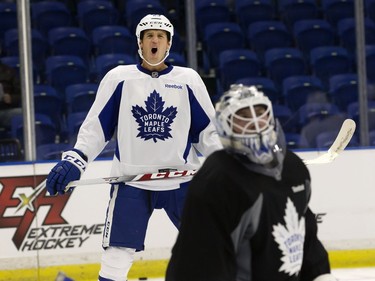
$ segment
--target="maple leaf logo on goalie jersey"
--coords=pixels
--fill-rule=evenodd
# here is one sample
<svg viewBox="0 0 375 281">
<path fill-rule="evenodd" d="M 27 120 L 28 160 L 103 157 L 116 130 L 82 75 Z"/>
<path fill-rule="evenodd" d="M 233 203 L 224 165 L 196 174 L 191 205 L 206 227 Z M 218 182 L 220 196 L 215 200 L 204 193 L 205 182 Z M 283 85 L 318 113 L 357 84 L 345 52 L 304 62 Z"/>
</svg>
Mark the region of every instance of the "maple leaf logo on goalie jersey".
<svg viewBox="0 0 375 281">
<path fill-rule="evenodd" d="M 291 276 L 294 274 L 298 274 L 301 268 L 303 260 L 303 250 L 305 235 L 305 222 L 304 218 L 298 219 L 298 214 L 296 209 L 293 203 L 289 197 L 286 204 L 285 214 L 284 219 L 286 224 L 285 226 L 279 223 L 273 226 L 273 231 L 272 233 L 283 255 L 281 259 L 283 263 L 279 270 L 281 272 L 283 271 Z"/>
<path fill-rule="evenodd" d="M 170 133 L 170 125 L 172 124 L 177 113 L 177 107 L 170 106 L 164 109 L 164 102 L 159 94 L 154 90 L 150 95 L 145 102 L 146 109 L 138 105 L 132 107 L 132 112 L 135 119 L 139 126 L 138 129 L 139 132 L 137 136 L 146 140 L 152 139 L 156 144 L 157 139 L 164 140 L 172 137 Z"/>
</svg>

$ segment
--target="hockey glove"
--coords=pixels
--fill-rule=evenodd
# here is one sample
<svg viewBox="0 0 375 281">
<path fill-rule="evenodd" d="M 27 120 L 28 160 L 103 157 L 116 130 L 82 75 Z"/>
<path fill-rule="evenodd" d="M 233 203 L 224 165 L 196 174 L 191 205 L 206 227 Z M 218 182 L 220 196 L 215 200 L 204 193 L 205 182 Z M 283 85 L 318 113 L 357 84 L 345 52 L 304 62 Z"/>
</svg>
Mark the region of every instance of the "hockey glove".
<svg viewBox="0 0 375 281">
<path fill-rule="evenodd" d="M 312 281 L 338 281 L 333 275 L 328 273 L 329 274 L 324 274 L 317 277 Z"/>
<path fill-rule="evenodd" d="M 62 160 L 52 169 L 47 178 L 46 186 L 48 191 L 50 195 L 63 194 L 65 193 L 65 189 L 69 182 L 80 179 L 81 175 L 85 170 L 87 165 L 87 157 L 80 151 L 76 149 L 71 150 L 67 151 L 62 154 Z M 69 191 L 72 191 L 72 187 Z"/>
</svg>

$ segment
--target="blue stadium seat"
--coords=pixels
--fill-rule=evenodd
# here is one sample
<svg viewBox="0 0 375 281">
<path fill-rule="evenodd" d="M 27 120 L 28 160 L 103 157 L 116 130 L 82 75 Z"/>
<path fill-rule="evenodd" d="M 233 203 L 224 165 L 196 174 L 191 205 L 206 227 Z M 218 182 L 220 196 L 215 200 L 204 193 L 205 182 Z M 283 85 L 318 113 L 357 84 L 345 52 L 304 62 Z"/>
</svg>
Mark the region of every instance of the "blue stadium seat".
<svg viewBox="0 0 375 281">
<path fill-rule="evenodd" d="M 167 62 L 175 66 L 181 66 L 185 67 L 187 66 L 187 62 L 185 56 L 183 54 L 175 52 L 170 52 L 168 57 L 166 58 L 166 62 Z"/>
<path fill-rule="evenodd" d="M 230 22 L 221 22 L 217 23 L 212 23 L 206 26 L 204 33 L 204 46 L 205 54 L 207 55 L 209 68 L 216 68 L 219 64 L 219 56 L 222 51 L 230 49 L 243 48 L 245 47 L 245 36 L 244 36 L 240 26 L 238 23 Z"/>
<path fill-rule="evenodd" d="M 304 0 L 300 1 L 292 0 L 278 0 L 278 6 L 280 18 L 288 25 L 286 26 L 292 27 L 296 21 L 306 19 L 315 19 L 320 17 L 320 13 L 318 4 L 317 4 L 316 0 Z"/>
<path fill-rule="evenodd" d="M 44 62 L 46 57 L 49 52 L 48 42 L 46 38 L 40 31 L 35 29 L 31 29 L 31 35 L 30 33 L 32 48 L 32 57 L 34 65 L 33 65 L 35 69 L 40 70 L 44 69 Z M 7 56 L 19 56 L 19 34 L 18 29 L 14 28 L 15 29 L 10 29 L 5 32 L 4 37 L 4 50 Z"/>
<path fill-rule="evenodd" d="M 331 77 L 329 81 L 329 94 L 332 101 L 339 107 L 340 111 L 346 111 L 349 104 L 353 102 L 358 102 L 358 78 L 357 74 L 353 73 L 348 73 L 346 74 L 338 74 Z"/>
<path fill-rule="evenodd" d="M 19 75 L 20 67 L 20 59 L 18 55 L 14 56 L 4 56 L 0 57 L 1 62 L 15 69 Z"/>
<path fill-rule="evenodd" d="M 338 133 L 338 130 L 333 130 L 331 131 L 327 131 L 319 133 L 316 137 L 316 144 L 318 149 L 328 149 L 332 145 L 336 138 Z M 359 145 L 358 138 L 356 135 L 353 135 L 348 145 L 350 147 L 358 146 Z"/>
<path fill-rule="evenodd" d="M 301 137 L 299 133 L 290 133 L 286 132 L 285 135 L 287 148 L 292 149 L 298 149 L 299 147 L 300 139 Z"/>
<path fill-rule="evenodd" d="M 248 30 L 247 37 L 248 43 L 253 50 L 258 54 L 259 58 L 263 61 L 265 51 L 274 48 L 292 47 L 292 37 L 287 27 L 283 22 L 275 20 L 270 21 L 261 21 L 255 22 L 249 25 Z"/>
<path fill-rule="evenodd" d="M 339 114 L 340 112 L 339 108 L 334 104 L 329 102 L 308 102 L 300 107 L 299 112 L 299 126 L 302 127 L 306 125 L 310 120 L 312 118 L 318 117 L 321 118 L 331 115 Z"/>
<path fill-rule="evenodd" d="M 125 54 L 102 54 L 104 55 L 100 55 L 95 58 L 96 78 L 97 81 L 100 81 L 108 71 L 115 67 L 119 65 L 123 65 L 134 64 L 136 63 L 136 59 L 132 56 Z"/>
<path fill-rule="evenodd" d="M 106 25 L 116 25 L 119 23 L 120 19 L 119 11 L 114 7 L 113 3 L 108 1 L 102 0 L 93 0 L 89 1 L 81 1 L 77 3 L 77 14 L 79 27 L 83 28 L 89 36 L 95 27 Z"/>
<path fill-rule="evenodd" d="M 175 53 L 184 54 L 185 52 L 185 41 L 181 36 L 175 28 L 174 33 L 174 35 L 172 41 L 173 39 L 172 45 L 170 51 Z"/>
<path fill-rule="evenodd" d="M 214 23 L 223 22 L 231 22 L 231 14 L 226 0 L 201 0 L 199 1 L 195 1 L 195 13 L 197 33 L 199 40 L 203 40 L 206 27 L 210 24 Z"/>
<path fill-rule="evenodd" d="M 373 45 L 367 45 L 365 51 L 366 49 L 366 57 L 365 55 L 366 61 L 366 68 L 367 78 L 369 82 L 374 83 L 375 83 L 375 44 Z"/>
<path fill-rule="evenodd" d="M 281 104 L 273 104 L 273 109 L 274 115 L 279 121 L 284 131 L 284 132 L 291 133 L 296 131 L 297 129 L 297 124 L 295 116 L 292 112 L 290 108 L 288 106 Z"/>
<path fill-rule="evenodd" d="M 344 18 L 346 19 L 339 20 L 337 24 L 337 32 L 340 45 L 347 49 L 352 58 L 356 56 L 355 52 L 356 46 L 356 25 L 355 18 Z M 369 18 L 364 18 L 364 22 L 365 42 L 366 45 L 370 45 L 375 44 L 375 25 L 374 21 Z"/>
<path fill-rule="evenodd" d="M 301 136 L 300 141 L 300 145 L 299 143 L 300 148 L 318 148 L 317 139 L 318 135 L 324 132 L 334 132 L 336 137 L 341 126 L 344 121 L 347 118 L 345 113 L 340 113 L 338 114 L 319 116 L 310 119 L 310 121 L 306 125 L 301 128 L 300 132 Z M 319 147 L 322 148 L 322 144 L 320 142 Z M 326 150 L 325 146 L 323 150 Z"/>
<path fill-rule="evenodd" d="M 20 77 L 20 58 L 17 54 L 17 56 L 6 56 L 0 57 L 0 60 L 5 64 L 15 69 L 19 79 Z M 33 81 L 34 83 L 38 83 L 42 80 L 42 76 L 44 76 L 36 69 L 34 65 L 33 66 Z"/>
<path fill-rule="evenodd" d="M 72 27 L 59 27 L 51 29 L 48 33 L 48 37 L 50 48 L 51 55 L 71 55 L 78 56 L 84 60 L 87 64 L 89 62 L 91 53 L 91 41 L 84 30 L 82 28 L 76 27 L 70 26 Z"/>
<path fill-rule="evenodd" d="M 98 88 L 98 84 L 90 83 L 81 83 L 79 84 L 73 84 L 68 86 L 65 91 L 66 103 L 66 108 L 67 114 L 78 112 L 88 112 L 92 105 L 96 97 L 97 90 Z"/>
<path fill-rule="evenodd" d="M 354 0 L 321 0 L 321 2 L 322 12 L 326 20 L 327 20 L 334 26 L 336 26 L 337 22 L 342 19 L 347 18 L 353 18 L 354 16 Z"/>
<path fill-rule="evenodd" d="M 296 21 L 293 27 L 293 35 L 297 46 L 304 54 L 305 58 L 309 59 L 310 52 L 312 49 L 317 47 L 335 45 L 336 38 L 336 34 L 333 28 L 329 22 L 323 19 L 307 19 L 303 20 Z"/>
<path fill-rule="evenodd" d="M 1 2 L 0 5 L 0 47 L 4 39 L 4 35 L 5 31 L 13 28 L 17 28 L 18 24 L 17 15 L 17 8 L 16 3 L 11 3 Z"/>
<path fill-rule="evenodd" d="M 329 78 L 334 75 L 339 74 L 346 73 L 350 73 L 352 70 L 352 61 L 347 50 L 343 47 L 337 46 L 323 46 L 312 49 L 310 53 L 310 65 L 312 73 L 320 79 L 327 90 L 329 86 Z"/>
<path fill-rule="evenodd" d="M 36 143 L 37 145 L 42 144 L 51 143 L 55 142 L 56 138 L 58 132 L 56 127 L 52 120 L 48 116 L 41 114 L 35 114 L 34 118 L 35 120 L 35 131 Z M 17 115 L 12 118 L 11 125 L 11 131 L 12 137 L 20 140 L 22 146 L 24 142 L 23 130 L 24 132 L 23 121 L 23 115 Z"/>
<path fill-rule="evenodd" d="M 112 53 L 122 53 L 131 55 L 136 57 L 138 47 L 135 41 L 134 35 L 130 33 L 129 29 L 127 27 L 119 25 L 108 25 L 104 26 L 100 26 L 96 28 L 92 31 L 92 40 L 94 51 L 95 56 Z"/>
<path fill-rule="evenodd" d="M 304 104 L 308 101 L 316 96 L 325 96 L 325 93 L 323 85 L 319 78 L 314 76 L 306 75 L 298 75 L 296 76 L 292 76 L 288 77 L 283 80 L 283 94 L 286 105 L 293 111 L 297 110 Z"/>
<path fill-rule="evenodd" d="M 55 88 L 63 98 L 65 94 L 65 89 L 68 85 L 72 84 L 83 83 L 87 82 L 89 77 L 89 72 L 85 62 L 81 58 L 77 56 L 67 55 L 61 55 L 57 56 L 51 56 L 47 57 L 45 69 L 46 69 L 46 82 Z"/>
<path fill-rule="evenodd" d="M 53 87 L 49 85 L 39 84 L 34 84 L 34 109 L 35 113 L 44 115 L 49 116 L 55 125 L 58 131 L 64 126 L 62 124 L 63 122 L 62 116 L 63 112 L 63 101 L 61 97 Z"/>
<path fill-rule="evenodd" d="M 74 144 L 76 141 L 77 137 L 80 127 L 82 124 L 87 115 L 87 112 L 74 112 L 76 113 L 71 113 L 67 115 L 67 127 L 68 139 L 70 144 Z"/>
<path fill-rule="evenodd" d="M 349 104 L 348 103 L 347 112 L 348 118 L 352 119 L 356 122 L 357 126 L 357 131 L 358 133 L 361 129 L 360 118 L 360 107 L 359 102 L 353 102 Z M 368 118 L 368 130 L 370 131 L 375 130 L 375 101 L 369 101 L 367 102 Z"/>
<path fill-rule="evenodd" d="M 235 82 L 241 84 L 251 86 L 255 86 L 261 91 L 275 104 L 283 104 L 283 98 L 281 94 L 281 92 L 276 86 L 274 82 L 274 81 L 269 78 L 259 76 L 261 77 L 247 77 L 239 79 Z"/>
<path fill-rule="evenodd" d="M 366 0 L 364 1 L 365 5 L 365 9 L 366 17 L 372 19 L 374 22 L 375 20 L 375 0 Z"/>
<path fill-rule="evenodd" d="M 46 36 L 47 36 L 49 30 L 53 28 L 64 26 L 68 26 L 73 25 L 73 18 L 71 12 L 65 3 L 58 1 L 41 1 L 39 2 L 31 3 L 30 7 L 31 9 L 31 20 L 33 24 L 33 27 L 37 29 L 41 32 Z"/>
<path fill-rule="evenodd" d="M 136 26 L 143 17 L 149 14 L 159 14 L 166 15 L 166 10 L 162 5 L 159 0 L 126 0 L 126 5 L 124 17 L 124 21 L 126 22 L 131 34 L 135 34 Z"/>
<path fill-rule="evenodd" d="M 297 75 L 303 75 L 307 74 L 307 69 L 303 54 L 299 49 L 295 48 L 287 47 L 282 48 L 272 48 L 265 52 L 264 57 L 264 62 L 266 70 L 267 76 L 273 80 L 278 88 L 281 89 L 283 80 L 287 77 Z"/>
<path fill-rule="evenodd" d="M 5 139 L 0 139 L 0 162 L 10 162 L 19 161 L 23 160 L 23 155 L 20 142 L 17 138 L 3 138 Z"/>
<path fill-rule="evenodd" d="M 261 21 L 266 21 L 273 20 L 276 15 L 276 10 L 274 4 L 272 0 L 235 0 L 234 3 L 235 14 L 238 22 L 241 26 L 244 32 L 247 32 L 249 25 L 254 22 Z"/>
<path fill-rule="evenodd" d="M 219 56 L 219 65 L 217 73 L 217 77 L 220 81 L 223 88 L 225 90 L 229 89 L 230 85 L 236 82 L 236 80 L 247 77 L 253 77 L 260 76 L 261 72 L 261 65 L 257 56 L 256 53 L 248 49 L 229 49 L 221 52 Z"/>
</svg>

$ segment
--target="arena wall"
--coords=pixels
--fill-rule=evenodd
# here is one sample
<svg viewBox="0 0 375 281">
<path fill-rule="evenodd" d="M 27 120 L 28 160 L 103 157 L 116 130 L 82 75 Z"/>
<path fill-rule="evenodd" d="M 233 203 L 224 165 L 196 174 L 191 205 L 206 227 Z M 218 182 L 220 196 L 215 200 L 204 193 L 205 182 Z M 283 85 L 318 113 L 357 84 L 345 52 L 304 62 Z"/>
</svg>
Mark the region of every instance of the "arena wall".
<svg viewBox="0 0 375 281">
<path fill-rule="evenodd" d="M 55 162 L 29 163 L 0 165 L 0 280 L 49 280 L 61 270 L 80 277 L 76 280 L 95 280 L 100 262 L 101 244 L 106 208 L 109 197 L 109 185 L 78 186 L 70 195 L 53 197 L 47 196 L 43 181 Z M 319 225 L 319 236 L 329 251 L 333 267 L 375 266 L 375 176 L 374 169 L 375 149 L 362 149 L 358 150 L 346 150 L 333 163 L 309 166 L 312 178 L 312 189 L 311 208 L 316 214 Z M 163 210 L 156 210 L 151 218 L 145 244 L 146 250 L 137 254 L 130 276 L 134 278 L 162 276 L 178 231 L 169 221 Z M 110 160 L 97 160 L 90 164 L 83 178 L 95 178 L 109 176 Z M 318 157 L 319 151 L 297 152 L 304 159 Z"/>
</svg>

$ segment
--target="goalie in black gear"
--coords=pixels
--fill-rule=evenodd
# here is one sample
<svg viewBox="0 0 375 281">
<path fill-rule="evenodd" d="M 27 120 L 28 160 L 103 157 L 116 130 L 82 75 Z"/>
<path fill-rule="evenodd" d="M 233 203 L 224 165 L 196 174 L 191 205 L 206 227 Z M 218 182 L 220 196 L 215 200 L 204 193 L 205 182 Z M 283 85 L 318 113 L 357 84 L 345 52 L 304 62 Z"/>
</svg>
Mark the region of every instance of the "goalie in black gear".
<svg viewBox="0 0 375 281">
<path fill-rule="evenodd" d="M 311 193 L 309 172 L 300 158 L 286 148 L 285 139 L 282 129 L 274 117 L 270 100 L 254 87 L 247 87 L 240 84 L 232 86 L 228 92 L 223 95 L 216 107 L 216 126 L 225 149 L 216 152 L 209 156 L 191 182 L 184 209 L 180 229 L 166 273 L 166 281 L 331 281 L 336 280 L 330 272 L 330 267 L 327 253 L 317 236 L 317 224 L 314 215 L 308 206 Z"/>
</svg>

